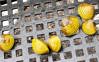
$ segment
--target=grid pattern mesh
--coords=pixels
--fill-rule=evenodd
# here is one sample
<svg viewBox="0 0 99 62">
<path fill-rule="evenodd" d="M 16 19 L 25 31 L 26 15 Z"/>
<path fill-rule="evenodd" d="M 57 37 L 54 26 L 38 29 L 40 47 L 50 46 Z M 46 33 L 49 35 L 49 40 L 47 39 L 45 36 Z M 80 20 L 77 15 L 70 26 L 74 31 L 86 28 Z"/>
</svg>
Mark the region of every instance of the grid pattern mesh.
<svg viewBox="0 0 99 62">
<path fill-rule="evenodd" d="M 83 1 L 85 1 L 83 0 L 63 0 L 57 0 L 59 1 L 53 0 L 27 0 L 27 2 L 23 2 L 23 0 L 17 0 L 15 4 L 12 3 L 11 0 L 7 0 L 7 5 L 5 6 L 0 5 L 0 35 L 2 34 L 9 33 L 13 35 L 15 39 L 15 45 L 11 51 L 6 53 L 0 51 L 0 62 L 99 62 L 99 35 L 98 30 L 96 34 L 92 36 L 88 36 L 83 33 L 82 30 L 79 30 L 78 34 L 77 32 L 77 35 L 70 37 L 66 37 L 62 34 L 60 30 L 61 24 L 60 22 L 61 20 L 64 16 L 73 15 L 77 15 L 77 5 Z M 62 50 L 58 53 L 51 53 L 44 55 L 37 55 L 32 52 L 31 47 L 31 39 L 33 38 L 37 38 L 47 40 L 50 36 L 51 35 L 58 35 L 60 38 L 62 42 Z M 95 6 L 98 5 L 98 10 L 96 7 L 96 13 L 94 14 L 99 14 L 99 1 L 97 0 L 85 0 L 86 1 L 84 2 L 89 2 Z M 96 24 L 99 23 L 99 20 L 95 20 Z M 5 11 L 6 13 L 6 14 L 4 13 Z M 4 24 L 7 23 L 6 25 Z"/>
</svg>

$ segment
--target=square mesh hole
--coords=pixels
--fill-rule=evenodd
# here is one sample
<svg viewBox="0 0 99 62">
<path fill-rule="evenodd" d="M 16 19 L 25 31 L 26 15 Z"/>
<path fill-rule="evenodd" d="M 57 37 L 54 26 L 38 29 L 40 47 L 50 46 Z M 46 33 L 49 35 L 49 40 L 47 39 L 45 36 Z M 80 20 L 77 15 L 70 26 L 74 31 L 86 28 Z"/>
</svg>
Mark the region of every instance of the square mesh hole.
<svg viewBox="0 0 99 62">
<path fill-rule="evenodd" d="M 93 4 L 94 7 L 97 11 L 99 9 L 98 4 Z"/>
<path fill-rule="evenodd" d="M 76 61 L 79 62 L 85 62 L 85 60 L 79 60 L 81 61 Z"/>
<path fill-rule="evenodd" d="M 6 4 L 0 5 L 3 6 L 7 6 L 9 4 L 4 3 Z"/>
<path fill-rule="evenodd" d="M 30 6 L 24 6 L 24 10 L 25 12 L 29 12 L 30 10 Z"/>
<path fill-rule="evenodd" d="M 5 52 L 4 55 L 4 59 L 12 58 L 12 54 L 10 50 L 9 52 Z"/>
<path fill-rule="evenodd" d="M 64 10 L 62 8 L 61 10 L 57 10 L 58 17 L 59 16 L 64 16 Z"/>
<path fill-rule="evenodd" d="M 90 58 L 90 60 L 88 61 L 93 62 L 98 62 L 98 59 L 96 58 Z"/>
<path fill-rule="evenodd" d="M 58 22 L 59 26 L 62 26 L 62 20 L 59 20 Z"/>
<path fill-rule="evenodd" d="M 14 39 L 15 43 L 16 46 L 21 45 L 21 38 L 16 38 Z"/>
<path fill-rule="evenodd" d="M 23 2 L 28 2 L 28 0 L 23 0 Z"/>
<path fill-rule="evenodd" d="M 55 32 L 51 32 L 50 31 L 49 36 L 57 35 L 58 34 L 54 31 Z"/>
<path fill-rule="evenodd" d="M 87 49 L 89 56 L 91 54 L 95 54 L 96 52 L 95 47 L 88 47 Z"/>
<path fill-rule="evenodd" d="M 35 20 L 41 20 L 42 18 L 42 13 L 38 13 L 40 14 L 35 14 Z"/>
<path fill-rule="evenodd" d="M 43 5 L 47 8 L 48 8 L 52 7 L 52 3 L 51 2 L 47 2 Z"/>
<path fill-rule="evenodd" d="M 18 60 L 20 61 L 15 61 L 18 62 L 23 62 L 23 60 Z"/>
<path fill-rule="evenodd" d="M 32 47 L 28 47 L 28 52 L 29 54 L 33 54 L 34 53 L 32 49 Z"/>
<path fill-rule="evenodd" d="M 10 34 L 10 31 L 6 30 L 5 30 L 1 32 L 3 33 L 1 34 Z"/>
<path fill-rule="evenodd" d="M 39 24 L 36 24 L 36 30 L 43 30 L 44 28 L 43 23 Z"/>
<path fill-rule="evenodd" d="M 67 0 L 67 4 L 73 4 L 74 2 L 74 0 Z"/>
<path fill-rule="evenodd" d="M 99 23 L 97 23 L 96 26 L 97 33 L 99 33 Z M 98 20 L 98 16 L 99 14 L 95 15 L 97 16 L 96 19 L 97 20 Z"/>
<path fill-rule="evenodd" d="M 48 60 L 48 56 L 40 56 L 40 62 L 50 62 Z"/>
<path fill-rule="evenodd" d="M 4 26 L 9 26 L 9 21 L 3 21 L 2 24 Z"/>
<path fill-rule="evenodd" d="M 79 57 L 84 56 L 84 54 L 83 49 L 77 49 L 76 52 L 76 56 Z"/>
<path fill-rule="evenodd" d="M 11 0 L 12 4 L 17 4 L 19 2 L 16 0 Z"/>
<path fill-rule="evenodd" d="M 7 0 L 0 0 L 0 5 L 3 6 L 7 6 Z"/>
<path fill-rule="evenodd" d="M 84 2 L 84 0 L 78 0 L 78 2 Z"/>
<path fill-rule="evenodd" d="M 22 53 L 22 49 L 18 49 L 17 51 L 16 49 L 16 57 L 19 57 L 23 55 Z"/>
<path fill-rule="evenodd" d="M 52 54 L 52 58 L 54 62 L 57 61 L 61 60 L 60 59 L 60 54 L 58 53 L 54 53 L 56 54 Z"/>
<path fill-rule="evenodd" d="M 20 28 L 15 28 L 14 31 L 14 35 L 16 35 L 20 34 Z"/>
<path fill-rule="evenodd" d="M 18 14 L 18 9 L 16 8 L 14 9 L 12 9 L 12 14 Z"/>
<path fill-rule="evenodd" d="M 48 22 L 47 25 L 48 29 L 56 28 L 55 27 L 55 22 L 53 20 L 52 22 Z"/>
<path fill-rule="evenodd" d="M 32 32 L 33 28 L 31 24 L 30 26 L 26 26 L 26 32 Z"/>
<path fill-rule="evenodd" d="M 72 46 L 71 45 L 69 40 L 63 40 L 62 43 L 62 47 L 65 48 Z"/>
<path fill-rule="evenodd" d="M 37 58 L 31 58 L 30 57 L 29 62 L 37 62 L 36 59 Z"/>
<path fill-rule="evenodd" d="M 31 17 L 32 16 L 28 15 L 24 17 L 25 21 L 26 22 L 30 22 L 31 21 Z"/>
<path fill-rule="evenodd" d="M 92 43 L 93 41 L 93 36 L 86 36 L 85 39 L 86 39 L 86 43 Z"/>
<path fill-rule="evenodd" d="M 69 7 L 68 10 L 68 14 L 74 14 L 76 10 L 75 11 L 75 7 Z"/>
<path fill-rule="evenodd" d="M 18 18 L 14 18 L 13 21 L 14 25 L 17 25 L 18 23 L 19 18 L 18 20 Z"/>
<path fill-rule="evenodd" d="M 72 57 L 72 52 L 70 51 L 66 52 L 64 52 L 64 58 L 67 59 L 71 59 Z"/>
<path fill-rule="evenodd" d="M 82 43 L 82 42 L 81 38 L 77 38 L 75 39 L 74 40 L 74 45 L 81 45 Z"/>
<path fill-rule="evenodd" d="M 27 39 L 27 43 L 32 43 L 33 36 L 28 36 Z"/>
<path fill-rule="evenodd" d="M 1 10 L 2 16 L 7 16 L 8 15 L 8 11 L 7 10 L 3 10 L 2 12 Z"/>
<path fill-rule="evenodd" d="M 45 34 L 41 34 L 37 35 L 37 38 L 43 40 L 45 40 Z"/>
<path fill-rule="evenodd" d="M 38 9 L 42 6 L 39 4 L 35 4 L 34 7 L 34 9 Z"/>
<path fill-rule="evenodd" d="M 56 0 L 56 6 L 59 6 L 63 5 L 63 1 L 62 0 L 58 0 L 57 2 Z"/>
<path fill-rule="evenodd" d="M 51 10 L 51 12 L 47 12 L 46 14 L 48 19 L 51 18 L 55 17 L 54 16 L 54 14 Z"/>
</svg>

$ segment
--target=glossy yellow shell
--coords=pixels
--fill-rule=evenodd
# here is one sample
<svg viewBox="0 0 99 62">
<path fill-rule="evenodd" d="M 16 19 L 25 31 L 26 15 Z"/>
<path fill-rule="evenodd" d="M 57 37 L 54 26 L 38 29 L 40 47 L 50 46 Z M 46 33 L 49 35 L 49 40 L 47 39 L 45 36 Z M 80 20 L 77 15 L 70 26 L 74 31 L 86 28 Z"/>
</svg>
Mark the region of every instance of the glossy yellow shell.
<svg viewBox="0 0 99 62">
<path fill-rule="evenodd" d="M 7 52 L 11 50 L 14 45 L 14 37 L 12 35 L 8 34 L 4 34 L 3 36 L 2 34 L 2 38 L 4 38 L 4 41 L 1 41 L 0 44 L 0 48 L 2 51 Z"/>
<path fill-rule="evenodd" d="M 94 23 L 90 21 L 87 21 L 82 24 L 82 29 L 84 33 L 88 35 L 92 35 L 96 33 L 96 27 Z"/>
<path fill-rule="evenodd" d="M 70 36 L 76 34 L 79 29 L 80 25 L 79 18 L 76 16 L 69 16 L 62 19 L 62 25 L 61 30 L 66 36 Z"/>
<path fill-rule="evenodd" d="M 95 10 L 93 5 L 92 5 L 88 3 L 80 3 L 82 4 L 78 5 L 78 13 L 81 17 L 82 19 L 87 20 L 92 19 L 94 15 Z"/>
<path fill-rule="evenodd" d="M 34 53 L 39 54 L 44 54 L 49 52 L 49 50 L 46 43 L 45 42 L 38 39 L 32 39 L 32 48 Z"/>
<path fill-rule="evenodd" d="M 58 52 L 61 48 L 61 41 L 59 37 L 57 36 L 51 36 L 48 40 L 48 45 L 50 49 L 54 52 Z"/>
</svg>

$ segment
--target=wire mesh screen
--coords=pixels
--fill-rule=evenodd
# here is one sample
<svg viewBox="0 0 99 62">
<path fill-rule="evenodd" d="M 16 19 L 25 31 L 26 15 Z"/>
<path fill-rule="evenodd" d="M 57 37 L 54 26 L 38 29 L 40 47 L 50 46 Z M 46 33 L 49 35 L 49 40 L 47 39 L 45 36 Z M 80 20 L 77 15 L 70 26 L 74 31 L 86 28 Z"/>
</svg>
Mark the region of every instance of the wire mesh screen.
<svg viewBox="0 0 99 62">
<path fill-rule="evenodd" d="M 97 33 L 95 35 L 91 36 L 85 35 L 80 29 L 79 31 L 77 34 L 77 35 L 70 37 L 65 37 L 63 33 L 61 33 L 61 20 L 64 16 L 71 15 L 77 15 L 77 5 L 82 2 L 88 2 L 94 5 L 95 7 L 95 15 L 99 14 L 99 1 L 97 0 L 4 0 L 0 1 L 0 34 L 4 34 L 9 33 L 13 35 L 15 39 L 15 44 L 12 50 L 6 53 L 0 51 L 0 62 L 99 62 L 99 34 L 98 30 Z M 36 38 L 47 40 L 51 35 L 55 35 L 59 36 L 62 42 L 62 50 L 58 53 L 52 53 L 44 55 L 37 55 L 32 52 L 31 41 L 31 39 Z M 95 23 L 98 24 L 99 22 L 99 20 L 95 20 Z"/>
</svg>

